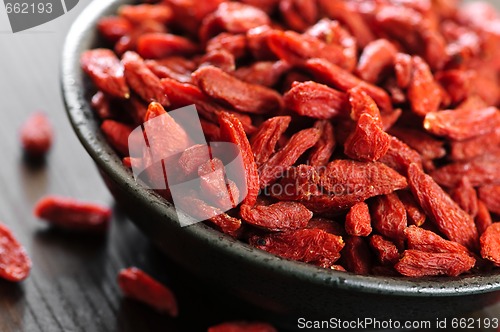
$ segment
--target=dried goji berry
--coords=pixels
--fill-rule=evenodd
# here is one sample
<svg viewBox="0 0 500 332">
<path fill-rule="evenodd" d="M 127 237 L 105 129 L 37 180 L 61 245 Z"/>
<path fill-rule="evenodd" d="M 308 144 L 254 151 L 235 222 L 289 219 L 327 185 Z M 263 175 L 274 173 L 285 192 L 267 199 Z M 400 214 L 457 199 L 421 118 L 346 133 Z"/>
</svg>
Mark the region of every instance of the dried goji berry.
<svg viewBox="0 0 500 332">
<path fill-rule="evenodd" d="M 208 332 L 278 332 L 272 325 L 266 323 L 256 322 L 245 322 L 237 321 L 235 322 L 228 322 L 213 326 L 208 328 Z"/>
<path fill-rule="evenodd" d="M 483 185 L 496 184 L 500 183 L 500 165 L 497 160 L 481 159 L 476 159 L 469 162 L 459 162 L 450 164 L 437 169 L 431 173 L 434 180 L 441 185 L 448 187 L 455 187 L 460 182 L 462 178 L 466 176 L 474 187 Z"/>
<path fill-rule="evenodd" d="M 407 217 L 406 210 L 403 204 L 395 193 L 376 197 L 370 207 L 372 218 L 372 222 L 373 226 L 378 233 L 394 241 L 397 245 L 401 245 L 403 243 L 404 235 L 404 231 L 407 226 Z"/>
<path fill-rule="evenodd" d="M 309 81 L 307 82 L 294 84 L 292 88 L 284 95 L 284 100 L 286 108 L 291 110 L 300 115 L 320 119 L 331 119 L 343 113 L 345 114 L 346 106 L 346 98 L 345 94 L 341 92 L 328 87 L 324 85 Z"/>
<path fill-rule="evenodd" d="M 391 67 L 394 61 L 394 58 L 397 53 L 397 49 L 392 43 L 385 39 L 380 39 L 369 43 L 364 49 L 360 57 L 357 67 L 357 74 L 365 81 L 371 83 L 377 83 L 384 71 Z"/>
<path fill-rule="evenodd" d="M 500 223 L 494 223 L 489 226 L 486 230 L 481 236 L 480 240 L 481 248 L 481 255 L 482 257 L 491 261 L 500 267 Z"/>
<path fill-rule="evenodd" d="M 276 145 L 288 127 L 292 117 L 286 116 L 282 116 L 280 117 L 274 117 L 267 120 L 259 127 L 257 132 L 252 136 L 251 141 L 252 149 L 257 165 L 259 166 L 268 161 L 270 156 L 274 153 Z"/>
<path fill-rule="evenodd" d="M 397 263 L 399 259 L 399 253 L 398 249 L 394 243 L 384 238 L 383 236 L 375 234 L 375 235 L 371 236 L 369 240 L 369 244 L 374 251 L 380 263 L 384 265 L 393 265 Z"/>
<path fill-rule="evenodd" d="M 198 175 L 200 179 L 200 188 L 205 199 L 222 210 L 227 211 L 237 206 L 239 202 L 239 191 L 234 182 L 230 180 L 226 180 L 225 167 L 221 160 L 213 158 L 200 165 L 198 169 Z"/>
<path fill-rule="evenodd" d="M 312 217 L 313 213 L 300 203 L 296 202 L 279 202 L 271 205 L 257 205 L 252 208 L 247 205 L 242 205 L 240 211 L 242 219 L 252 225 L 272 231 L 282 231 L 300 229 L 305 228 L 309 221 Z"/>
<path fill-rule="evenodd" d="M 489 211 L 486 205 L 480 200 L 478 200 L 478 207 L 476 216 L 474 220 L 476 225 L 477 230 L 479 235 L 482 235 L 489 226 L 493 223 L 490 212 Z"/>
<path fill-rule="evenodd" d="M 262 86 L 250 84 L 239 80 L 216 67 L 210 66 L 197 70 L 193 75 L 195 81 L 202 91 L 213 98 L 229 105 L 240 112 L 256 113 L 258 114 L 274 112 L 280 110 L 283 106 L 283 102 L 281 96 L 276 92 Z"/>
<path fill-rule="evenodd" d="M 163 58 L 175 55 L 192 55 L 198 51 L 198 47 L 188 39 L 186 38 L 171 34 L 163 33 L 148 33 L 140 36 L 137 41 L 137 53 L 144 58 L 152 59 Z"/>
<path fill-rule="evenodd" d="M 173 13 L 170 7 L 162 4 L 141 4 L 137 5 L 122 5 L 118 10 L 118 14 L 122 17 L 135 24 L 139 24 L 145 21 L 156 21 L 160 23 L 165 24 L 169 22 L 173 17 Z"/>
<path fill-rule="evenodd" d="M 475 259 L 464 253 L 443 253 L 427 252 L 416 250 L 406 250 L 401 259 L 395 266 L 395 268 L 400 274 L 411 277 L 418 277 L 442 275 L 453 276 L 457 276 L 470 270 L 475 265 Z"/>
<path fill-rule="evenodd" d="M 241 67 L 237 69 L 234 73 L 236 77 L 243 81 L 253 84 L 261 85 L 267 87 L 272 87 L 276 85 L 284 74 L 291 68 L 286 62 L 280 61 L 261 61 L 253 64 L 247 67 Z"/>
<path fill-rule="evenodd" d="M 364 238 L 355 236 L 348 236 L 345 241 L 345 246 L 341 252 L 342 256 L 342 265 L 345 266 L 346 270 L 357 274 L 369 274 L 372 266 L 372 254 L 370 249 Z"/>
<path fill-rule="evenodd" d="M 360 116 L 354 131 L 348 138 L 344 145 L 344 153 L 353 159 L 363 161 L 376 161 L 383 157 L 387 152 L 391 144 L 391 137 L 380 127 L 379 122 L 370 115 L 366 113 Z"/>
<path fill-rule="evenodd" d="M 412 58 L 410 55 L 402 53 L 396 53 L 394 60 L 394 66 L 397 83 L 400 88 L 405 89 L 409 86 L 412 78 L 413 65 Z"/>
<path fill-rule="evenodd" d="M 93 81 L 94 83 L 99 89 L 108 94 L 118 98 L 129 98 L 130 92 L 125 79 L 124 73 L 124 69 L 116 55 L 111 50 L 105 49 L 95 49 L 86 51 L 81 55 L 81 64 L 82 68 Z"/>
<path fill-rule="evenodd" d="M 68 198 L 56 196 L 47 196 L 38 201 L 34 209 L 34 214 L 38 217 L 45 220 L 52 225 L 69 230 L 80 231 L 92 231 L 105 232 L 109 227 L 111 213 L 110 209 L 96 204 L 83 202 Z"/>
<path fill-rule="evenodd" d="M 328 219 L 324 218 L 320 218 L 316 217 L 317 218 L 312 218 L 309 222 L 307 226 L 307 228 L 315 229 L 319 229 L 332 234 L 342 237 L 346 235 L 345 228 L 339 223 L 333 220 Z"/>
<path fill-rule="evenodd" d="M 38 112 L 31 115 L 22 126 L 20 130 L 20 137 L 22 146 L 26 154 L 31 157 L 42 157 L 49 151 L 52 145 L 54 135 L 52 126 L 47 116 L 43 112 Z"/>
<path fill-rule="evenodd" d="M 319 81 L 337 88 L 343 91 L 347 91 L 353 87 L 360 86 L 377 104 L 381 110 L 389 112 L 393 109 L 390 98 L 386 91 L 376 86 L 363 81 L 355 76 L 332 63 L 322 59 L 312 59 L 305 62 L 305 66 Z"/>
<path fill-rule="evenodd" d="M 146 304 L 156 310 L 174 317 L 178 316 L 178 310 L 177 301 L 173 293 L 170 289 L 163 285 L 141 270 L 135 267 L 131 267 L 126 269 L 121 270 L 117 278 L 119 287 L 125 296 Z"/>
<path fill-rule="evenodd" d="M 438 111 L 442 98 L 441 90 L 434 78 L 430 69 L 423 59 L 417 56 L 412 59 L 413 66 L 412 77 L 409 83 L 408 92 L 408 98 L 414 113 L 420 116 L 424 116 L 429 113 Z"/>
<path fill-rule="evenodd" d="M 279 8 L 285 22 L 286 22 L 287 26 L 296 31 L 303 31 L 307 29 L 310 25 L 316 23 L 318 12 L 317 3 L 305 0 L 286 0 L 284 1 L 280 1 Z"/>
<path fill-rule="evenodd" d="M 317 143 L 320 137 L 320 133 L 318 129 L 314 128 L 310 128 L 301 131 L 293 135 L 285 146 L 277 152 L 266 162 L 259 167 L 260 181 L 260 187 L 264 188 L 275 181 L 279 176 L 283 174 L 286 169 L 294 164 L 302 154 Z"/>
<path fill-rule="evenodd" d="M 406 174 L 409 166 L 412 163 L 416 165 L 420 168 L 423 168 L 422 163 L 422 159 L 420 155 L 414 150 L 404 143 L 395 137 L 390 136 L 390 144 L 388 149 L 386 153 L 378 160 L 381 162 L 394 169 L 402 174 Z"/>
<path fill-rule="evenodd" d="M 450 149 L 449 154 L 450 159 L 456 161 L 460 161 L 469 160 L 491 152 L 495 152 L 500 144 L 500 126 L 493 131 L 493 132 L 475 137 L 467 140 L 461 141 L 454 141 L 450 142 Z"/>
<path fill-rule="evenodd" d="M 453 140 L 465 140 L 489 133 L 495 130 L 496 127 L 500 126 L 500 111 L 495 107 L 490 107 L 472 111 L 454 110 L 448 110 L 436 112 L 429 112 L 425 117 L 424 124 L 424 128 L 433 134 L 440 136 L 444 136 Z"/>
<path fill-rule="evenodd" d="M 456 203 L 465 211 L 473 217 L 476 215 L 478 207 L 478 199 L 476 191 L 472 185 L 467 177 L 463 177 L 459 184 L 454 189 L 451 194 L 451 196 Z"/>
<path fill-rule="evenodd" d="M 262 236 L 254 236 L 250 238 L 250 244 L 258 248 L 269 252 L 284 258 L 305 262 L 323 262 L 327 261 L 331 264 L 335 263 L 340 258 L 340 252 L 344 246 L 342 237 L 331 234 L 319 229 L 303 229 L 299 230 L 289 231 L 273 234 L 269 234 Z"/>
<path fill-rule="evenodd" d="M 315 123 L 314 127 L 321 131 L 320 138 L 316 144 L 312 149 L 308 159 L 308 164 L 314 166 L 326 166 L 328 163 L 335 149 L 336 144 L 333 125 L 327 120 L 322 120 Z"/>
<path fill-rule="evenodd" d="M 24 280 L 29 276 L 32 264 L 30 259 L 21 244 L 16 239 L 10 230 L 4 225 L 0 223 L 0 252 L 2 253 L 0 256 L 0 278 L 10 281 L 17 282 Z"/>
<path fill-rule="evenodd" d="M 484 204 L 485 204 L 489 211 L 496 214 L 500 214 L 500 185 L 484 185 L 486 186 L 481 186 L 478 190 L 479 197 Z"/>
<path fill-rule="evenodd" d="M 125 156 L 129 155 L 129 147 L 128 145 L 129 141 L 129 137 L 134 129 L 129 126 L 113 120 L 105 120 L 101 125 L 101 129 L 106 138 L 112 147 L 122 155 Z"/>
<path fill-rule="evenodd" d="M 471 250 L 477 249 L 478 239 L 478 234 L 472 217 L 460 208 L 441 188 L 431 177 L 427 175 L 415 164 L 411 164 L 408 170 L 408 179 L 412 192 L 419 202 L 421 206 L 432 219 L 439 229 L 448 239 L 459 243 L 465 246 Z"/>
<path fill-rule="evenodd" d="M 443 157 L 446 155 L 446 151 L 444 147 L 444 142 L 436 139 L 426 133 L 422 131 L 411 128 L 403 127 L 399 127 L 397 128 L 391 128 L 389 131 L 390 134 L 395 136 L 410 147 L 415 150 L 425 159 L 438 159 Z"/>
<path fill-rule="evenodd" d="M 398 196 L 401 201 L 406 209 L 407 215 L 408 223 L 418 226 L 422 226 L 426 220 L 426 216 L 424 211 L 420 207 L 413 196 L 411 192 L 407 191 L 399 191 Z"/>
<path fill-rule="evenodd" d="M 131 33 L 133 26 L 130 21 L 124 18 L 120 17 L 116 17 L 110 16 L 112 17 L 107 17 L 101 18 L 98 22 L 97 26 L 100 34 L 109 41 L 114 43 L 118 41 L 122 37 Z"/>
<path fill-rule="evenodd" d="M 221 138 L 233 143 L 239 147 L 242 158 L 244 164 L 246 184 L 247 184 L 247 194 L 244 200 L 244 203 L 250 206 L 254 206 L 259 190 L 259 175 L 257 171 L 257 168 L 250 144 L 244 131 L 240 121 L 232 115 L 222 112 L 219 117 L 221 132 Z"/>
<path fill-rule="evenodd" d="M 127 82 L 134 91 L 146 102 L 157 102 L 165 106 L 170 104 L 167 96 L 161 86 L 160 79 L 155 75 L 151 71 L 140 56 L 133 52 L 126 52 L 123 57 L 122 60 L 125 75 Z"/>
<path fill-rule="evenodd" d="M 368 236 L 372 232 L 371 219 L 369 210 L 368 206 L 365 202 L 361 202 L 356 204 L 350 208 L 349 212 L 346 216 L 345 227 L 347 234 L 354 236 Z"/>
</svg>

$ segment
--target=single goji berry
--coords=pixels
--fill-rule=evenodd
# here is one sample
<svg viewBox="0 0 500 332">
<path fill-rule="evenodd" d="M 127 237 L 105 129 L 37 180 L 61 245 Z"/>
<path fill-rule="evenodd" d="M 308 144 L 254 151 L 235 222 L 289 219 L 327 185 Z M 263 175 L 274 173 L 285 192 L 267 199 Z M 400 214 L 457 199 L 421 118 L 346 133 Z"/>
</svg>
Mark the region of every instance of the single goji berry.
<svg viewBox="0 0 500 332">
<path fill-rule="evenodd" d="M 137 5 L 122 5 L 118 10 L 118 14 L 122 17 L 135 24 L 139 24 L 145 21 L 156 21 L 160 23 L 165 24 L 169 22 L 173 17 L 173 13 L 170 7 L 162 4 L 141 4 Z"/>
<path fill-rule="evenodd" d="M 275 152 L 275 148 L 279 139 L 287 129 L 292 117 L 288 116 L 283 116 L 279 117 L 274 117 L 267 120 L 259 127 L 257 132 L 252 136 L 251 141 L 252 149 L 257 165 L 259 166 L 268 161 L 270 156 Z"/>
<path fill-rule="evenodd" d="M 463 177 L 459 183 L 454 189 L 451 194 L 451 196 L 456 203 L 465 211 L 474 218 L 476 216 L 478 207 L 478 197 L 476 191 L 472 185 L 467 177 Z"/>
<path fill-rule="evenodd" d="M 394 243 L 389 240 L 385 239 L 383 236 L 375 234 L 376 235 L 371 236 L 369 240 L 369 244 L 374 251 L 379 261 L 383 265 L 388 265 L 392 266 L 399 261 L 399 252 L 397 247 Z"/>
<path fill-rule="evenodd" d="M 309 221 L 314 214 L 305 207 L 305 206 L 297 202 L 279 202 L 268 206 L 264 205 L 257 205 L 253 207 L 249 207 L 248 205 L 242 205 L 240 210 L 241 218 L 248 223 L 257 227 L 272 231 L 282 231 L 300 229 L 305 228 Z"/>
<path fill-rule="evenodd" d="M 113 120 L 105 120 L 101 125 L 101 129 L 106 138 L 112 147 L 122 155 L 125 156 L 129 155 L 129 137 L 134 129 L 129 126 Z"/>
<path fill-rule="evenodd" d="M 407 226 L 407 215 L 406 210 L 403 204 L 395 193 L 376 197 L 370 207 L 372 218 L 372 223 L 375 230 L 382 235 L 394 241 L 398 245 L 402 245 L 404 238 L 404 232 Z"/>
<path fill-rule="evenodd" d="M 476 225 L 477 230 L 479 235 L 482 235 L 491 224 L 493 223 L 491 215 L 486 205 L 480 200 L 478 200 L 478 207 L 476 216 L 474 220 Z"/>
<path fill-rule="evenodd" d="M 475 259 L 464 253 L 445 253 L 427 252 L 416 250 L 406 250 L 403 254 L 403 256 L 399 262 L 395 265 L 395 269 L 402 275 L 410 277 L 418 277 L 442 275 L 453 276 L 457 276 L 470 270 L 475 265 Z"/>
<path fill-rule="evenodd" d="M 371 83 L 377 83 L 386 70 L 392 66 L 395 57 L 397 53 L 397 49 L 392 43 L 385 39 L 378 39 L 366 45 L 360 57 L 357 67 L 357 74 L 365 81 Z"/>
<path fill-rule="evenodd" d="M 342 265 L 345 266 L 346 270 L 357 274 L 369 274 L 371 270 L 372 264 L 372 254 L 370 249 L 364 238 L 355 236 L 348 236 L 345 241 L 345 246 L 342 250 Z"/>
<path fill-rule="evenodd" d="M 494 223 L 489 226 L 481 236 L 480 240 L 481 248 L 481 255 L 482 257 L 491 261 L 496 265 L 500 266 L 500 223 Z"/>
<path fill-rule="evenodd" d="M 17 282 L 24 280 L 29 276 L 32 264 L 30 259 L 22 246 L 16 239 L 10 230 L 4 225 L 0 223 L 0 252 L 2 253 L 0 256 L 0 278 L 10 281 Z"/>
<path fill-rule="evenodd" d="M 196 53 L 199 47 L 186 38 L 171 34 L 165 33 L 147 33 L 140 36 L 137 41 L 137 53 L 144 58 L 151 59 L 165 58 L 166 57 L 176 55 L 183 55 L 187 56 Z"/>
<path fill-rule="evenodd" d="M 370 214 L 368 206 L 365 202 L 360 202 L 351 207 L 346 217 L 345 223 L 345 227 L 347 234 L 354 236 L 366 236 L 370 235 L 372 231 L 371 220 Z"/>
<path fill-rule="evenodd" d="M 111 213 L 110 209 L 96 204 L 83 202 L 69 198 L 54 196 L 47 196 L 38 201 L 34 209 L 34 214 L 38 217 L 45 220 L 50 224 L 60 228 L 77 231 L 92 231 L 105 232 L 109 227 Z"/>
<path fill-rule="evenodd" d="M 141 270 L 135 267 L 131 267 L 126 269 L 121 270 L 117 278 L 119 287 L 125 296 L 146 304 L 156 310 L 174 317 L 178 316 L 178 310 L 177 301 L 173 293 L 170 289 L 163 285 Z"/>
<path fill-rule="evenodd" d="M 47 116 L 43 112 L 38 112 L 31 115 L 22 126 L 20 130 L 20 138 L 23 149 L 28 156 L 37 158 L 42 157 L 47 154 L 51 147 L 53 142 L 53 137 L 54 135 L 52 126 Z"/>
<path fill-rule="evenodd" d="M 308 164 L 314 166 L 326 166 L 332 156 L 336 146 L 336 144 L 333 125 L 327 120 L 318 120 L 313 126 L 319 130 L 320 130 L 320 137 L 317 143 L 312 149 L 308 159 Z"/>
</svg>

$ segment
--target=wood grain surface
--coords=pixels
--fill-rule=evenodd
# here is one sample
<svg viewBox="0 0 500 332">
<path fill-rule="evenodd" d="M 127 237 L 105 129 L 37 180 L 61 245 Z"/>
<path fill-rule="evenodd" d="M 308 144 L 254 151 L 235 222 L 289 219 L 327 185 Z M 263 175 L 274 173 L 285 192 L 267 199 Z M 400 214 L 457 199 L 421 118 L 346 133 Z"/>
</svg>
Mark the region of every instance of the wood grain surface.
<svg viewBox="0 0 500 332">
<path fill-rule="evenodd" d="M 147 240 L 115 206 L 111 231 L 106 238 L 85 237 L 54 231 L 32 216 L 32 207 L 41 196 L 49 193 L 69 196 L 113 206 L 113 201 L 103 184 L 92 162 L 72 132 L 64 111 L 59 89 L 59 68 L 62 43 L 70 25 L 88 2 L 83 0 L 69 13 L 54 21 L 29 31 L 16 34 L 10 32 L 5 11 L 0 9 L 0 220 L 10 227 L 17 237 L 25 246 L 34 263 L 31 277 L 19 284 L 0 281 L 0 332 L 103 331 L 205 331 L 208 326 L 225 320 L 252 319 L 254 314 L 251 309 L 230 296 L 186 275 L 151 246 Z M 160 315 L 133 301 L 123 299 L 116 283 L 116 275 L 120 269 L 132 265 L 138 266 L 174 289 L 179 298 L 181 315 L 177 320 Z M 33 165 L 23 160 L 18 140 L 18 129 L 28 115 L 38 109 L 48 113 L 56 129 L 55 144 L 44 165 Z M 475 313 L 474 317 L 499 317 L 500 310 L 498 306 Z"/>
</svg>

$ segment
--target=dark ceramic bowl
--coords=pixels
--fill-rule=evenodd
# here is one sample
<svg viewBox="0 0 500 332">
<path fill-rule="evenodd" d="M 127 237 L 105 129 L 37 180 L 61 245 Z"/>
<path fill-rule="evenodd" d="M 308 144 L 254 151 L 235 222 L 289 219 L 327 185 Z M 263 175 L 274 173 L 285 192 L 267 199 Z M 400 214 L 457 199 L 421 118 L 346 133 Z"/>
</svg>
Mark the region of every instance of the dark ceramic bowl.
<svg viewBox="0 0 500 332">
<path fill-rule="evenodd" d="M 414 279 L 366 276 L 327 270 L 304 264 L 279 258 L 232 239 L 200 223 L 184 228 L 179 227 L 174 207 L 154 193 L 136 184 L 130 171 L 123 167 L 121 161 L 100 133 L 99 124 L 89 105 L 90 84 L 80 68 L 79 63 L 80 54 L 85 50 L 100 46 L 95 26 L 99 18 L 116 12 L 118 6 L 132 1 L 114 0 L 96 0 L 91 3 L 72 26 L 64 48 L 62 70 L 62 87 L 68 115 L 78 137 L 96 164 L 112 194 L 140 229 L 169 257 L 192 273 L 220 287 L 263 309 L 280 325 L 297 330 L 297 318 L 302 317 L 309 319 L 326 319 L 334 317 L 346 320 L 368 317 L 380 319 L 404 320 L 431 319 L 454 316 L 481 308 L 500 299 L 500 273 L 452 278 Z"/>
</svg>

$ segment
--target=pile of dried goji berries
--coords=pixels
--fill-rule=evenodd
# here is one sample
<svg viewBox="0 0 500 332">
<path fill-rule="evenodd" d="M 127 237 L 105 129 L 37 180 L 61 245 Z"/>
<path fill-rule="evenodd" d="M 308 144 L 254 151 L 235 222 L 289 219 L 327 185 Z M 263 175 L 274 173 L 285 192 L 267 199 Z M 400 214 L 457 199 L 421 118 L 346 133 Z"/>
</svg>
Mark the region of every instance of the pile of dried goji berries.
<svg viewBox="0 0 500 332">
<path fill-rule="evenodd" d="M 365 274 L 419 276 L 444 275 L 450 276 L 489 270 L 500 264 L 500 223 L 491 222 L 500 212 L 500 115 L 496 107 L 500 101 L 500 17 L 488 4 L 476 3 L 459 6 L 455 0 L 343 0 L 229 0 L 164 0 L 159 3 L 121 6 L 117 16 L 102 18 L 97 26 L 109 47 L 85 52 L 81 59 L 82 67 L 99 90 L 91 100 L 96 113 L 102 120 L 102 130 L 128 166 L 147 161 L 128 157 L 128 137 L 134 128 L 162 114 L 173 138 L 147 137 L 162 144 L 175 144 L 185 152 L 175 162 L 185 177 L 199 176 L 203 191 L 217 198 L 217 192 L 230 187 L 209 176 L 225 166 L 185 138 L 187 134 L 165 112 L 195 103 L 207 141 L 229 141 L 240 148 L 248 192 L 241 205 L 225 213 L 218 199 L 207 200 L 196 193 L 185 197 L 188 213 L 221 212 L 208 221 L 216 228 L 270 253 L 327 268 Z M 160 192 L 168 199 L 168 189 Z M 149 177 L 164 175 L 152 172 Z"/>
</svg>

